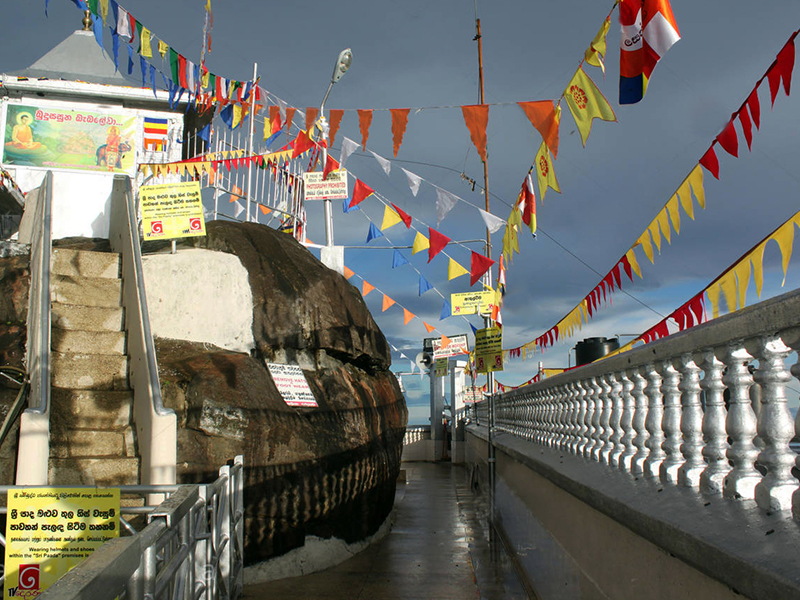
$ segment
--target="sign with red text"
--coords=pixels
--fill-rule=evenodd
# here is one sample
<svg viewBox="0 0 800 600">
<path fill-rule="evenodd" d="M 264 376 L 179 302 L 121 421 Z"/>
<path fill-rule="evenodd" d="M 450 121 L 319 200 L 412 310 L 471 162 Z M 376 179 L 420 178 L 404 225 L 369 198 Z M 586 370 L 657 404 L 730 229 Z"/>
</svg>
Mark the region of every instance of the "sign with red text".
<svg viewBox="0 0 800 600">
<path fill-rule="evenodd" d="M 277 388 L 287 405 L 301 407 L 318 407 L 317 402 L 300 367 L 296 365 L 292 365 L 267 363 L 268 369 Z"/>
<path fill-rule="evenodd" d="M 303 174 L 305 196 L 305 200 L 331 200 L 348 198 L 348 192 L 347 171 L 343 170 L 338 170 L 330 172 L 324 181 L 322 172 L 308 172 Z"/>
<path fill-rule="evenodd" d="M 145 240 L 162 239 L 172 239 L 206 235 L 200 184 L 198 180 L 186 182 L 140 186 L 139 197 L 141 207 L 143 235 Z"/>
</svg>

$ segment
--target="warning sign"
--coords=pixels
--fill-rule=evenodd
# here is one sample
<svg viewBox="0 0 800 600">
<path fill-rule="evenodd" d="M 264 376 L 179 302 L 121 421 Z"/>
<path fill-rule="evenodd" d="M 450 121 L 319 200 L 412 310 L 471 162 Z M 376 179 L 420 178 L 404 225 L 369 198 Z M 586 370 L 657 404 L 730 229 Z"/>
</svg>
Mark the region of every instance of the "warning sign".
<svg viewBox="0 0 800 600">
<path fill-rule="evenodd" d="M 475 335 L 475 360 L 477 372 L 485 373 L 503 370 L 502 341 L 502 330 L 498 327 L 492 327 L 478 330 Z"/>
<path fill-rule="evenodd" d="M 318 405 L 308 384 L 304 374 L 298 365 L 291 365 L 267 363 L 268 369 L 277 388 L 287 405 L 291 406 L 306 407 L 317 407 Z"/>
<path fill-rule="evenodd" d="M 91 554 L 106 541 L 119 536 L 119 489 L 54 488 L 9 489 L 6 531 L 5 576 L 3 598 L 35 598 L 61 577 Z"/>
<path fill-rule="evenodd" d="M 344 199 L 348 197 L 348 192 L 347 171 L 343 170 L 338 170 L 329 172 L 327 179 L 323 180 L 323 172 L 308 172 L 303 174 L 305 196 L 305 200 L 327 200 Z"/>
<path fill-rule="evenodd" d="M 434 363 L 435 369 L 435 377 L 443 377 L 447 376 L 448 372 L 449 362 L 448 358 L 436 358 Z"/>
<path fill-rule="evenodd" d="M 441 358 L 452 357 L 469 353 L 468 339 L 466 334 L 460 334 L 449 337 L 450 342 L 446 347 L 442 348 L 442 342 L 441 338 L 432 338 L 432 345 L 434 358 Z"/>
<path fill-rule="evenodd" d="M 185 237 L 202 236 L 206 234 L 200 186 L 198 181 L 144 186 L 139 189 L 139 197 L 141 206 L 143 235 L 145 240 L 162 239 L 173 239 Z"/>
</svg>

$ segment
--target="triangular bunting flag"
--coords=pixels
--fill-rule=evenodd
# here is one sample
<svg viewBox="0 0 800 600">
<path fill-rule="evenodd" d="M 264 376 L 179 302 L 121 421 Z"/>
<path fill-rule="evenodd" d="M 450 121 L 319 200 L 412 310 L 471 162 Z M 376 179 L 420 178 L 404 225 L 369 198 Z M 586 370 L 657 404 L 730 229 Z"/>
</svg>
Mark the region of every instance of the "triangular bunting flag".
<svg viewBox="0 0 800 600">
<path fill-rule="evenodd" d="M 383 236 L 383 233 L 378 229 L 374 223 L 370 222 L 370 226 L 366 240 L 366 243 L 368 243 L 373 239 Z"/>
<path fill-rule="evenodd" d="M 359 109 L 357 110 L 359 121 L 359 126 L 362 137 L 362 148 L 365 152 L 373 115 L 372 109 Z"/>
<path fill-rule="evenodd" d="M 404 314 L 404 325 L 406 325 L 412 320 L 415 318 L 415 315 L 409 311 L 407 309 L 403 308 Z"/>
<path fill-rule="evenodd" d="M 391 126 L 393 138 L 393 149 L 394 157 L 396 158 L 400 147 L 402 143 L 405 131 L 407 126 L 410 109 L 406 108 L 404 109 L 390 109 L 391 119 Z"/>
<path fill-rule="evenodd" d="M 585 53 L 585 57 L 586 63 L 601 68 L 604 74 L 605 72 L 604 59 L 607 48 L 606 39 L 610 26 L 610 15 L 606 19 Z"/>
<path fill-rule="evenodd" d="M 700 160 L 698 163 L 708 170 L 715 178 L 719 180 L 719 171 L 720 169 L 718 160 L 712 143 L 712 145 Z"/>
<path fill-rule="evenodd" d="M 616 115 L 607 100 L 580 66 L 565 90 L 567 103 L 578 127 L 584 147 L 590 134 L 593 120 L 597 118 L 606 121 L 616 121 Z"/>
<path fill-rule="evenodd" d="M 345 168 L 346 161 L 353 152 L 358 148 L 358 144 L 354 141 L 344 136 L 340 153 L 340 157 L 339 161 L 340 165 L 340 168 Z"/>
<path fill-rule="evenodd" d="M 442 310 L 440 316 L 440 321 L 451 316 L 451 306 L 448 300 L 444 298 Z M 448 341 L 449 343 L 449 338 Z"/>
<path fill-rule="evenodd" d="M 392 203 L 391 205 L 399 216 L 407 228 L 410 229 L 412 221 L 412 217 L 400 209 Z"/>
<path fill-rule="evenodd" d="M 469 273 L 464 267 L 450 257 L 448 267 L 448 281 Z"/>
<path fill-rule="evenodd" d="M 487 229 L 492 233 L 496 232 L 505 225 L 506 225 L 506 221 L 501 218 L 494 215 L 479 208 L 478 209 L 480 214 L 485 224 Z"/>
<path fill-rule="evenodd" d="M 543 142 L 540 147 L 535 159 L 534 168 L 536 172 L 538 185 L 540 193 L 541 200 L 544 201 L 545 195 L 548 187 L 561 194 L 560 187 L 557 180 L 548 148 L 548 146 Z"/>
<path fill-rule="evenodd" d="M 396 268 L 404 265 L 409 263 L 408 259 L 398 250 L 396 248 L 393 253 L 393 259 L 392 268 Z"/>
<path fill-rule="evenodd" d="M 330 146 L 331 148 L 334 144 L 336 134 L 340 126 L 344 113 L 344 109 L 331 109 L 329 115 L 330 115 L 329 124 L 329 134 Z"/>
<path fill-rule="evenodd" d="M 403 168 L 400 168 L 406 176 L 412 195 L 416 197 L 419 189 L 420 184 L 422 180 L 419 176 L 415 174 L 410 172 Z"/>
<path fill-rule="evenodd" d="M 717 137 L 716 139 L 722 147 L 727 152 L 733 156 L 738 158 L 738 140 L 733 121 L 732 119 Z"/>
<path fill-rule="evenodd" d="M 374 193 L 374 190 L 365 184 L 360 180 L 357 179 L 353 189 L 352 199 L 349 204 L 349 209 L 357 205 L 370 195 Z"/>
<path fill-rule="evenodd" d="M 557 157 L 559 141 L 559 123 L 560 107 L 556 110 L 552 100 L 545 100 L 543 101 L 521 102 L 518 103 L 523 110 L 533 126 L 538 130 L 542 137 L 545 144 L 549 147 L 552 152 L 554 157 Z"/>
<path fill-rule="evenodd" d="M 478 105 L 462 106 L 462 113 L 467 127 L 469 131 L 471 140 L 476 148 L 481 158 L 485 163 L 487 159 L 486 152 L 486 132 L 488 123 L 489 105 Z"/>
<path fill-rule="evenodd" d="M 384 158 L 373 151 L 368 151 L 372 154 L 387 176 L 389 176 L 391 171 L 391 162 L 387 159 Z"/>
<path fill-rule="evenodd" d="M 428 261 L 426 262 L 430 263 L 433 257 L 440 253 L 452 239 L 429 227 L 429 236 Z"/>
<path fill-rule="evenodd" d="M 423 324 L 427 332 L 430 333 L 435 330 L 435 327 L 428 324 L 428 323 L 423 321 Z"/>
<path fill-rule="evenodd" d="M 362 295 L 366 297 L 369 293 L 375 289 L 376 288 L 365 280 L 363 280 L 362 285 Z"/>
<path fill-rule="evenodd" d="M 384 294 L 383 300 L 382 311 L 383 312 L 384 312 L 393 305 L 395 304 L 395 301 L 389 297 L 390 296 Z"/>
<path fill-rule="evenodd" d="M 421 274 L 419 278 L 419 283 L 418 287 L 419 291 L 418 295 L 420 296 L 431 289 L 433 289 L 433 287 Z"/>
<path fill-rule="evenodd" d="M 421 232 L 417 232 L 412 246 L 412 255 L 422 251 L 428 249 L 430 245 L 428 239 Z"/>
<path fill-rule="evenodd" d="M 305 127 L 306 131 L 311 132 L 319 114 L 319 109 L 314 107 L 309 107 L 305 109 Z"/>
<path fill-rule="evenodd" d="M 398 214 L 391 206 L 387 205 L 385 208 L 382 223 L 380 228 L 382 232 L 383 231 L 403 221 Z"/>
<path fill-rule="evenodd" d="M 437 222 L 441 222 L 452 209 L 454 208 L 458 201 L 458 197 L 447 191 L 437 187 L 436 189 L 437 193 L 437 201 L 436 205 L 437 209 Z"/>
<path fill-rule="evenodd" d="M 472 251 L 471 256 L 470 283 L 471 286 L 475 284 L 491 267 L 495 262 L 495 261 L 485 256 Z"/>
</svg>

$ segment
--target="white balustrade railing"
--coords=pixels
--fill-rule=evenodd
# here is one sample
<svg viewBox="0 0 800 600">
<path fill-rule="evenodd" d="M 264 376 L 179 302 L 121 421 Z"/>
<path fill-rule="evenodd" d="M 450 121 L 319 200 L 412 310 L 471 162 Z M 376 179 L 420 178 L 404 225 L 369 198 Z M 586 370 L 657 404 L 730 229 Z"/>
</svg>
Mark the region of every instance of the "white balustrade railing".
<svg viewBox="0 0 800 600">
<path fill-rule="evenodd" d="M 787 386 L 800 378 L 800 361 L 795 353 L 800 347 L 800 291 L 795 291 L 617 356 L 564 373 L 495 397 L 496 428 L 527 440 L 637 475 L 659 479 L 663 484 L 688 487 L 732 499 L 753 499 L 764 511 L 792 511 L 800 519 L 800 483 L 792 470 L 800 461 L 789 444 L 799 432 L 788 406 Z M 488 424 L 479 412 L 478 424 Z"/>
</svg>

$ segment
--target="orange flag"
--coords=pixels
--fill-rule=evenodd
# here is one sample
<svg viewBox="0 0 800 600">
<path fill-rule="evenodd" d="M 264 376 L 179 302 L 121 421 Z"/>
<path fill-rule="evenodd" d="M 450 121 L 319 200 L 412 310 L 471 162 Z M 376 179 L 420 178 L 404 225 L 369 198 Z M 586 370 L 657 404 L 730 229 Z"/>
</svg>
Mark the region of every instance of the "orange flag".
<svg viewBox="0 0 800 600">
<path fill-rule="evenodd" d="M 486 146 L 487 142 L 486 133 L 488 122 L 489 105 L 481 105 L 461 106 L 466 125 L 470 133 L 471 140 L 475 146 L 482 160 L 486 163 Z"/>
<path fill-rule="evenodd" d="M 375 287 L 369 283 L 365 280 L 364 279 L 362 286 L 362 295 L 365 296 L 375 289 Z"/>
<path fill-rule="evenodd" d="M 382 309 L 382 312 L 384 312 L 393 305 L 395 304 L 395 301 L 389 297 L 390 296 L 384 294 Z"/>
<path fill-rule="evenodd" d="M 286 112 L 286 125 L 287 133 L 290 132 L 293 121 L 294 115 L 297 109 L 292 107 L 287 107 Z"/>
<path fill-rule="evenodd" d="M 354 272 L 346 266 L 344 266 L 344 275 L 346 278 L 347 279 L 351 278 L 354 274 Z"/>
<path fill-rule="evenodd" d="M 390 109 L 392 123 L 393 145 L 394 156 L 396 158 L 404 136 L 407 126 L 410 109 L 406 108 L 404 109 Z"/>
<path fill-rule="evenodd" d="M 319 109 L 317 108 L 308 107 L 305 111 L 305 128 L 307 132 L 312 132 L 312 128 L 318 117 Z"/>
<path fill-rule="evenodd" d="M 531 123 L 539 132 L 555 158 L 557 158 L 559 139 L 559 120 L 553 104 L 553 100 L 546 100 L 542 101 L 520 102 L 519 105 L 523 110 Z"/>
<path fill-rule="evenodd" d="M 330 141 L 328 146 L 332 147 L 334 143 L 335 137 L 341 123 L 344 113 L 343 109 L 330 109 L 329 137 Z"/>
<path fill-rule="evenodd" d="M 357 109 L 360 130 L 362 137 L 362 149 L 366 151 L 366 145 L 369 135 L 369 130 L 371 125 L 373 113 L 372 109 Z"/>
<path fill-rule="evenodd" d="M 280 107 L 276 105 L 270 105 L 269 108 L 269 118 L 271 125 L 271 133 L 274 134 L 280 130 L 281 128 Z"/>
<path fill-rule="evenodd" d="M 404 324 L 406 325 L 412 320 L 415 318 L 415 315 L 406 309 L 404 307 Z"/>
<path fill-rule="evenodd" d="M 258 204 L 258 206 L 261 211 L 263 215 L 266 215 L 273 211 L 263 204 Z"/>
<path fill-rule="evenodd" d="M 432 326 L 426 322 L 423 321 L 423 324 L 429 334 L 431 332 L 436 329 L 434 328 L 436 327 Z"/>
<path fill-rule="evenodd" d="M 441 344 L 440 349 L 442 349 L 446 348 L 450 345 L 451 341 L 451 339 L 445 335 L 441 335 Z"/>
</svg>

